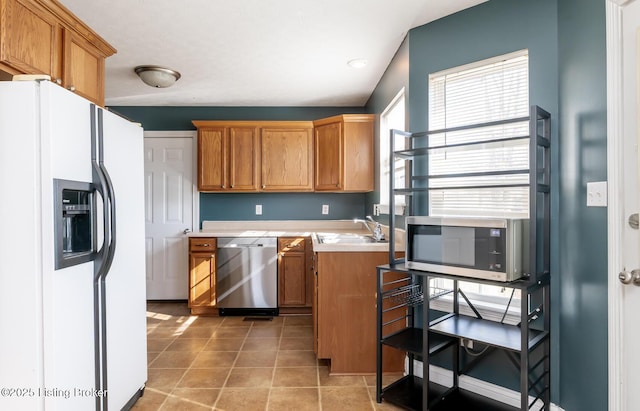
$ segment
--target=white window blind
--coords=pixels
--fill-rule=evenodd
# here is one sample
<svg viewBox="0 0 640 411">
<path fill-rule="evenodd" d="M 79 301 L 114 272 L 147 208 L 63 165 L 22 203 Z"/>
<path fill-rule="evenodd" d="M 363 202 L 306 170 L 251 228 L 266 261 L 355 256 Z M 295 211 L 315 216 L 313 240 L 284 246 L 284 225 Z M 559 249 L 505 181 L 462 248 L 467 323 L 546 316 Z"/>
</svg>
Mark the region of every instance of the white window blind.
<svg viewBox="0 0 640 411">
<path fill-rule="evenodd" d="M 527 218 L 529 210 L 528 173 L 529 163 L 528 141 L 524 139 L 492 142 L 494 140 L 528 135 L 528 121 L 523 121 L 437 134 L 429 137 L 429 147 L 442 147 L 431 151 L 429 157 L 429 215 L 444 215 Z M 529 114 L 528 71 L 528 52 L 523 51 L 429 75 L 429 130 L 433 131 L 511 119 L 526 118 Z M 477 141 L 483 143 L 460 147 L 455 145 Z M 495 173 L 509 171 L 502 175 Z"/>
<path fill-rule="evenodd" d="M 528 120 L 511 123 L 436 134 L 429 137 L 429 147 L 443 147 L 429 151 L 429 215 L 446 215 L 515 218 L 529 218 L 529 191 L 528 186 L 529 148 L 527 139 L 517 139 L 495 142 L 491 140 L 528 136 Z M 525 118 L 529 115 L 528 58 L 527 50 L 510 54 L 433 74 L 429 76 L 429 130 L 433 131 L 512 119 Z M 482 312 L 485 317 L 499 321 L 504 314 L 496 305 L 502 307 L 511 296 L 511 289 L 468 282 L 460 282 L 459 286 Z M 509 318 L 514 321 L 518 321 L 520 290 L 515 290 Z M 440 278 L 432 280 L 432 286 L 438 289 L 451 289 L 454 282 Z M 451 304 L 450 297 L 445 296 L 434 301 L 432 305 L 437 308 L 439 304 Z M 454 145 L 473 142 L 478 144 L 460 147 Z"/>
</svg>

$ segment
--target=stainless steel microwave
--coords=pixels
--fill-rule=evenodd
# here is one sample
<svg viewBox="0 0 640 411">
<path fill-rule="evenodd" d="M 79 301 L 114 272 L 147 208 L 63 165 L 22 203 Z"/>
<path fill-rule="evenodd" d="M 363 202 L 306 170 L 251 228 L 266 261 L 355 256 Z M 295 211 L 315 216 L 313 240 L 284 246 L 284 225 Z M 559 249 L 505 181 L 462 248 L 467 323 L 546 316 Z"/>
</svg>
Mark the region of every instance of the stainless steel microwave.
<svg viewBox="0 0 640 411">
<path fill-rule="evenodd" d="M 411 269 L 467 277 L 507 282 L 520 278 L 524 275 L 523 270 L 528 261 L 527 255 L 528 249 L 526 245 L 528 220 L 516 219 L 437 217 L 415 216 L 406 218 L 406 266 Z"/>
</svg>

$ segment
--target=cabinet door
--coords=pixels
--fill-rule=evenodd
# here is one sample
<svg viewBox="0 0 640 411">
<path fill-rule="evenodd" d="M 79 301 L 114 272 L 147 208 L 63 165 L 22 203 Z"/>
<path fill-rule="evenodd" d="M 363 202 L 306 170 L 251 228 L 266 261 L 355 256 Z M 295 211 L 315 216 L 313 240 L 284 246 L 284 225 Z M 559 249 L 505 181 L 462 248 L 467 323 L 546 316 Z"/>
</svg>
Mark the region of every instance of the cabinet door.
<svg viewBox="0 0 640 411">
<path fill-rule="evenodd" d="M 315 191 L 335 191 L 343 188 L 343 174 L 344 170 L 343 159 L 343 146 L 342 123 L 333 123 L 315 127 Z"/>
<path fill-rule="evenodd" d="M 199 191 L 220 191 L 226 189 L 227 179 L 227 130 L 223 127 L 213 127 L 215 128 L 199 129 L 198 134 L 197 154 L 198 170 L 197 183 Z"/>
<path fill-rule="evenodd" d="M 189 303 L 188 307 L 210 307 L 215 306 L 216 302 L 215 281 L 215 253 L 190 253 Z"/>
<path fill-rule="evenodd" d="M 355 116 L 344 122 L 343 150 L 344 161 L 343 170 L 344 176 L 341 182 L 343 189 L 347 191 L 364 192 L 373 191 L 374 187 L 374 125 L 373 116 Z"/>
<path fill-rule="evenodd" d="M 46 12 L 30 2 L 17 0 L 1 0 L 0 4 L 2 13 L 0 27 L 0 62 L 10 67 L 15 73 L 36 74 L 46 74 L 51 75 L 54 81 L 59 75 L 56 65 L 60 62 L 56 61 L 61 44 L 59 37 L 57 20 Z"/>
<path fill-rule="evenodd" d="M 261 134 L 262 143 L 261 147 L 262 169 L 261 178 L 263 191 L 313 191 L 313 155 L 312 128 L 263 128 Z"/>
<path fill-rule="evenodd" d="M 260 168 L 259 157 L 259 135 L 257 127 L 230 127 L 228 131 L 229 137 L 229 188 L 233 191 L 257 191 L 259 186 L 259 172 Z"/>
<path fill-rule="evenodd" d="M 78 35 L 69 30 L 64 30 L 64 54 L 63 77 L 63 86 L 76 93 L 94 102 L 99 105 L 104 105 L 104 76 L 105 56 L 95 47 Z"/>
<path fill-rule="evenodd" d="M 304 252 L 285 252 L 280 254 L 279 259 L 279 305 L 284 307 L 291 306 L 302 307 L 306 305 L 306 256 Z"/>
</svg>

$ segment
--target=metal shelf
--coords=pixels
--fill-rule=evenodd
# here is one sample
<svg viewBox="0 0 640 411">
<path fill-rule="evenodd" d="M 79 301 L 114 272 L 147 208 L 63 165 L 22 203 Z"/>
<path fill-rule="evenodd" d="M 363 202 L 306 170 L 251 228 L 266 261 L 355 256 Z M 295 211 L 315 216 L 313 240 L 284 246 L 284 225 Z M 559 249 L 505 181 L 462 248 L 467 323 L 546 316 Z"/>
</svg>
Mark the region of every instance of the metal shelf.
<svg viewBox="0 0 640 411">
<path fill-rule="evenodd" d="M 387 336 L 382 339 L 382 344 L 390 346 L 400 350 L 412 353 L 416 355 L 422 356 L 423 348 L 423 329 L 410 327 L 391 335 Z M 458 340 L 457 338 L 449 338 L 440 333 L 429 333 L 429 355 L 433 355 L 453 345 L 457 344 Z"/>
<path fill-rule="evenodd" d="M 430 383 L 428 397 L 434 399 L 429 409 L 433 411 L 459 411 L 463 410 L 484 411 L 517 411 L 518 408 L 487 398 L 459 388 L 448 388 L 438 384 Z M 423 390 L 423 380 L 419 377 L 408 375 L 391 384 L 383 389 L 381 395 L 384 400 L 408 410 L 422 410 Z"/>
<path fill-rule="evenodd" d="M 451 337 L 464 338 L 495 347 L 500 348 L 518 353 L 521 351 L 521 334 L 523 330 L 518 326 L 503 324 L 497 322 L 484 320 L 461 315 L 455 315 L 429 327 L 430 333 L 436 333 Z M 528 337 L 529 343 L 527 349 L 532 350 L 536 348 L 538 344 L 545 340 L 550 334 L 546 331 L 529 329 Z"/>
<path fill-rule="evenodd" d="M 526 290 L 532 287 L 535 291 L 536 286 L 543 286 L 549 284 L 550 278 L 549 273 L 537 273 L 537 281 L 534 285 L 525 277 L 509 282 L 485 279 L 472 278 L 453 275 L 436 273 L 416 270 L 407 268 L 403 260 L 397 260 L 394 264 L 388 265 L 390 264 L 378 266 L 380 269 L 390 271 L 421 277 L 436 277 L 462 281 L 467 281 L 482 284 L 491 285 L 509 288 L 514 288 L 522 290 Z"/>
<path fill-rule="evenodd" d="M 407 188 L 395 188 L 395 168 L 390 169 L 390 209 L 395 210 L 395 195 L 407 195 L 407 215 L 414 215 L 413 211 L 424 199 L 422 194 L 434 190 L 451 190 L 469 188 L 529 187 L 529 214 L 535 223 L 529 233 L 529 255 L 538 257 L 529 259 L 526 276 L 516 281 L 505 282 L 472 278 L 406 269 L 403 259 L 396 259 L 394 242 L 395 217 L 389 219 L 390 243 L 388 265 L 378 266 L 378 363 L 376 381 L 376 398 L 378 402 L 385 400 L 411 410 L 447 411 L 451 410 L 498 411 L 528 410 L 535 405 L 548 409 L 550 405 L 550 194 L 550 144 L 551 137 L 550 114 L 537 106 L 532 106 L 527 117 L 425 132 L 414 133 L 395 130 L 391 133 L 391 162 L 399 158 L 408 159 Z M 459 376 L 469 370 L 485 353 L 461 369 L 459 339 L 467 339 L 505 352 L 520 371 L 520 407 L 513 407 L 459 388 Z M 413 159 L 443 149 L 463 150 L 468 146 L 474 150 L 490 145 L 497 146 L 524 139 L 529 141 L 529 169 L 517 169 L 437 175 L 413 175 Z M 476 309 L 477 318 L 459 315 L 459 306 L 459 281 L 491 285 L 521 290 L 520 324 L 515 326 L 482 319 Z M 385 273 L 406 275 L 403 285 L 420 284 L 423 288 L 422 306 L 424 311 L 422 328 L 408 327 L 392 334 L 383 335 L 384 328 L 398 320 L 414 326 L 414 306 L 398 304 L 393 309 L 403 308 L 407 314 L 396 319 L 381 321 L 390 311 L 383 309 L 383 296 L 394 294 L 389 289 L 399 288 L 396 284 L 384 282 Z M 471 129 L 478 129 L 526 121 L 530 124 L 528 136 L 516 135 L 482 141 L 429 147 L 429 136 Z M 428 323 L 430 277 L 453 280 L 453 310 Z M 382 345 L 405 351 L 409 360 L 408 375 L 383 388 L 382 383 Z M 449 348 L 452 355 L 453 377 L 450 389 L 429 382 L 429 357 Z M 489 187 L 468 182 L 441 183 L 447 187 L 424 187 L 433 179 L 454 179 L 523 175 L 522 181 L 507 177 Z M 415 356 L 422 357 L 424 380 L 414 375 L 413 362 Z M 394 151 L 395 136 L 404 136 L 410 144 L 410 149 Z M 534 350 L 542 354 L 535 364 L 530 362 L 530 355 Z M 528 403 L 530 394 L 536 397 L 532 404 Z M 426 343 L 429 355 L 423 355 Z M 535 308 L 528 307 L 535 301 Z"/>
</svg>

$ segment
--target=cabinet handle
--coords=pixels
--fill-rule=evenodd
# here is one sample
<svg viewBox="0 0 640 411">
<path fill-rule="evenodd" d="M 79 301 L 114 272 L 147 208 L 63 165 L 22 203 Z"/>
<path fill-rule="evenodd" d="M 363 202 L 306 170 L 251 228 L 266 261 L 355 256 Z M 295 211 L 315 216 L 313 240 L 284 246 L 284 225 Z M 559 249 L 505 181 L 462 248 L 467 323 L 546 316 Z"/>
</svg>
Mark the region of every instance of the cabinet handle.
<svg viewBox="0 0 640 411">
<path fill-rule="evenodd" d="M 266 185 L 263 184 L 262 187 L 263 189 L 266 188 Z"/>
<path fill-rule="evenodd" d="M 292 243 L 291 243 L 287 245 L 288 248 L 301 247 L 301 244 L 297 243 L 296 244 Z"/>
<path fill-rule="evenodd" d="M 195 244 L 195 246 L 202 247 L 207 247 L 211 246 L 210 244 L 206 243 L 202 244 Z"/>
<path fill-rule="evenodd" d="M 224 189 L 227 187 L 224 185 L 222 185 L 221 188 Z"/>
<path fill-rule="evenodd" d="M 231 183 L 230 188 L 234 188 L 234 184 L 232 184 Z"/>
<path fill-rule="evenodd" d="M 60 85 L 62 84 L 62 80 L 61 78 L 57 78 L 55 81 L 56 84 Z"/>
<path fill-rule="evenodd" d="M 75 92 L 76 89 L 75 86 L 72 85 L 68 87 L 69 90 L 73 92 Z"/>
</svg>

